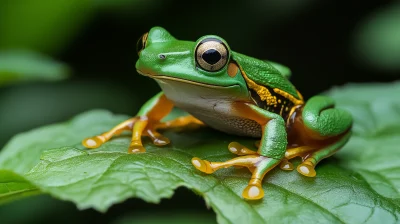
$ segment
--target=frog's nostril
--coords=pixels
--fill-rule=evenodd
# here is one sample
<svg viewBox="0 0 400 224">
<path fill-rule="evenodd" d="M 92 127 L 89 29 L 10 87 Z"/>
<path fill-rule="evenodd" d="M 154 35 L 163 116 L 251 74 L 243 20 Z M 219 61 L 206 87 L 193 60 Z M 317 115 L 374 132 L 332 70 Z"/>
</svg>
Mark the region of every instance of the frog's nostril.
<svg viewBox="0 0 400 224">
<path fill-rule="evenodd" d="M 165 60 L 166 59 L 166 55 L 162 54 L 159 54 L 159 58 L 162 60 Z"/>
</svg>

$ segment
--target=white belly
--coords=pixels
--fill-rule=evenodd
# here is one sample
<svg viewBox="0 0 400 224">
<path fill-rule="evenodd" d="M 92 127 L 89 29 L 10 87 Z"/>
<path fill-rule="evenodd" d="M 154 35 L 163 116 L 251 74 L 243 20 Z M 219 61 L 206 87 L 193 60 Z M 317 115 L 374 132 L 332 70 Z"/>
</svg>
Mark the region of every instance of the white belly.
<svg viewBox="0 0 400 224">
<path fill-rule="evenodd" d="M 244 118 L 237 114 L 232 109 L 231 104 L 237 99 L 230 94 L 230 93 L 235 91 L 233 87 L 218 87 L 212 88 L 205 86 L 195 85 L 172 80 L 157 79 L 158 82 L 167 98 L 171 100 L 175 105 L 177 107 L 189 113 L 209 126 L 215 129 L 231 134 L 254 137 L 261 137 L 262 133 L 260 125 L 256 122 L 252 120 Z"/>
</svg>

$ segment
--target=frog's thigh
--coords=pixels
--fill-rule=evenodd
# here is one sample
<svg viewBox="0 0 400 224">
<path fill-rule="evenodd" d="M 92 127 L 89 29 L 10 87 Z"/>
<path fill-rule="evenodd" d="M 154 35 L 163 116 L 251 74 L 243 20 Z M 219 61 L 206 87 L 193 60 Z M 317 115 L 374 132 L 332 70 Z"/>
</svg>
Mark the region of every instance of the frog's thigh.
<svg viewBox="0 0 400 224">
<path fill-rule="evenodd" d="M 307 102 L 303 109 L 302 114 L 303 121 L 305 126 L 310 130 L 316 133 L 323 138 L 329 137 L 336 136 L 345 132 L 349 129 L 352 123 L 352 118 L 349 112 L 341 109 L 334 108 L 334 102 L 331 98 L 324 96 L 314 96 Z"/>
<path fill-rule="evenodd" d="M 298 172 L 305 176 L 312 177 L 316 176 L 315 166 L 323 159 L 332 155 L 346 143 L 351 135 L 350 128 L 352 124 L 352 117 L 348 112 L 334 107 L 334 102 L 331 98 L 323 96 L 315 96 L 308 101 L 303 109 L 302 116 L 304 124 L 311 132 L 311 137 L 322 140 L 337 136 L 341 136 L 337 141 L 329 145 L 319 149 L 308 156 L 297 168 Z"/>
</svg>

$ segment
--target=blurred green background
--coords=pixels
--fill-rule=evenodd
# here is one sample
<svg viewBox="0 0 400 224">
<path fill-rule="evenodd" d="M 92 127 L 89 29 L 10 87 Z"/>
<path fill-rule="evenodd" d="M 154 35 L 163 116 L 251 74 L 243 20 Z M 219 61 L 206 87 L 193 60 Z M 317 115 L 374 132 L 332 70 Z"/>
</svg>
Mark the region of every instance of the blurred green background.
<svg viewBox="0 0 400 224">
<path fill-rule="evenodd" d="M 160 90 L 155 82 L 136 73 L 134 65 L 138 57 L 136 53 L 136 40 L 153 26 L 162 26 L 178 39 L 195 40 L 205 34 L 215 34 L 223 37 L 235 51 L 262 59 L 277 61 L 290 67 L 293 73 L 292 81 L 306 98 L 335 86 L 351 82 L 390 82 L 398 79 L 400 72 L 400 1 L 378 1 L 256 0 L 252 1 L 226 0 L 218 1 L 146 0 L 0 0 L 0 147 L 4 146 L 13 135 L 40 126 L 66 120 L 79 113 L 94 108 L 104 108 L 116 113 L 134 115 L 146 100 Z M 70 203 L 57 201 L 46 196 L 25 199 L 0 208 L 0 217 L 8 223 L 16 223 L 52 221 L 63 222 L 80 222 L 95 221 L 99 223 L 128 223 L 132 221 L 141 223 L 166 221 L 165 216 L 173 223 L 186 223 L 182 220 L 196 220 L 200 223 L 215 221 L 215 214 L 207 209 L 202 199 L 185 189 L 179 189 L 173 200 L 165 200 L 159 205 L 151 205 L 135 199 L 113 207 L 108 214 L 101 214 L 91 210 L 80 212 Z"/>
</svg>

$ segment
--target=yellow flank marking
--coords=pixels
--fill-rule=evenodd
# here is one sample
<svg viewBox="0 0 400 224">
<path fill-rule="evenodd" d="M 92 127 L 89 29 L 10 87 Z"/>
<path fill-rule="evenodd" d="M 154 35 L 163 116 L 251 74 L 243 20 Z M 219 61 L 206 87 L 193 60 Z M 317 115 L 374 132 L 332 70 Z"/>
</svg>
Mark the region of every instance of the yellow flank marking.
<svg viewBox="0 0 400 224">
<path fill-rule="evenodd" d="M 278 103 L 281 103 L 281 100 L 279 98 Z"/>
<path fill-rule="evenodd" d="M 301 100 L 296 99 L 295 97 L 288 93 L 280 89 L 276 88 L 272 89 L 277 93 L 288 99 L 293 103 L 296 105 L 300 105 L 305 103 L 304 102 L 301 97 Z M 300 94 L 298 95 L 301 96 Z"/>
<path fill-rule="evenodd" d="M 303 101 L 303 97 L 300 92 L 296 90 L 297 93 L 300 99 Z"/>
<path fill-rule="evenodd" d="M 286 106 L 285 111 L 288 111 L 289 108 L 287 107 Z"/>
<path fill-rule="evenodd" d="M 281 106 L 280 114 L 282 117 L 283 108 L 284 110 L 284 105 Z"/>
<path fill-rule="evenodd" d="M 255 90 L 260 97 L 262 101 L 266 101 L 267 103 L 267 105 L 274 105 L 276 108 L 277 101 L 276 97 L 272 96 L 272 95 L 269 90 L 265 87 L 257 84 L 253 81 L 248 78 L 246 74 L 240 66 L 240 68 L 241 72 L 244 78 L 248 85 L 251 89 Z"/>
</svg>

